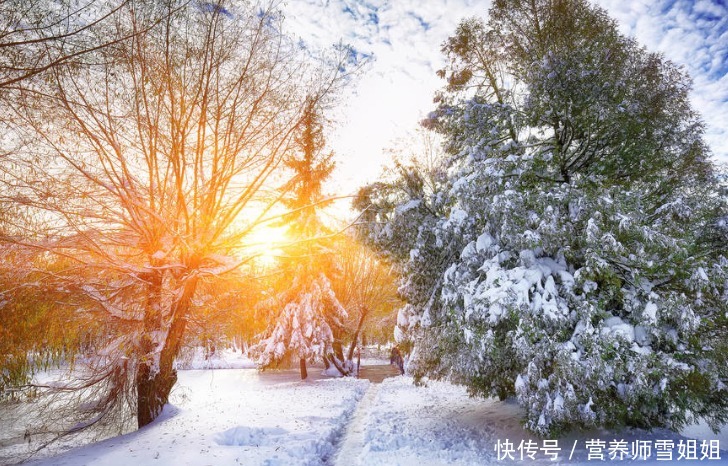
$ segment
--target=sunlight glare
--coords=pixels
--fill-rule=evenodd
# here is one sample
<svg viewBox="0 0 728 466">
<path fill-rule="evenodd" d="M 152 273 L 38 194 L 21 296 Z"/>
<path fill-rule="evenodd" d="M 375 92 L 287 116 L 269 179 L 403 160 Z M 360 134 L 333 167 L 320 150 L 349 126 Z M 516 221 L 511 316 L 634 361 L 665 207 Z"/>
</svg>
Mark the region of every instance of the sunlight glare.
<svg viewBox="0 0 728 466">
<path fill-rule="evenodd" d="M 272 267 L 276 262 L 282 253 L 281 248 L 289 241 L 286 235 L 285 227 L 281 226 L 275 226 L 261 225 L 252 230 L 248 236 L 243 246 L 247 254 L 255 257 L 255 262 L 265 268 Z"/>
</svg>

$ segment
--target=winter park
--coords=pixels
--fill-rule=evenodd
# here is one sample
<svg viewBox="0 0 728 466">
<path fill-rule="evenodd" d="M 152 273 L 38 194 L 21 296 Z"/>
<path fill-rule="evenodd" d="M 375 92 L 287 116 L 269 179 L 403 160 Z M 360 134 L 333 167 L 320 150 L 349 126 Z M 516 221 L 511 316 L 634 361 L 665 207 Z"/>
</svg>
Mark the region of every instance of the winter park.
<svg viewBox="0 0 728 466">
<path fill-rule="evenodd" d="M 430 0 L 271 0 L 0 0 L 0 465 L 289 465 L 728 464 L 728 6 L 721 0 Z"/>
</svg>

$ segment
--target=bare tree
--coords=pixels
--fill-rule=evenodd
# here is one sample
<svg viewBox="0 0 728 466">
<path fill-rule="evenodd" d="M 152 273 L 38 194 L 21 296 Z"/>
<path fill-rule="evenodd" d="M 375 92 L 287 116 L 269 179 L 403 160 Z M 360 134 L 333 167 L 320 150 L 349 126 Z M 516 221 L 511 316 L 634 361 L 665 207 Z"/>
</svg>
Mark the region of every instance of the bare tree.
<svg viewBox="0 0 728 466">
<path fill-rule="evenodd" d="M 332 286 L 349 312 L 349 319 L 345 327 L 345 334 L 341 339 L 349 340 L 349 348 L 345 358 L 349 361 L 353 361 L 355 348 L 362 343 L 364 333 L 379 339 L 388 339 L 392 337 L 396 320 L 396 310 L 402 303 L 398 297 L 396 276 L 392 268 L 377 257 L 375 253 L 359 242 L 343 234 L 335 246 L 339 273 Z"/>
<path fill-rule="evenodd" d="M 273 7 L 248 7 L 231 2 L 201 3 L 170 0 L 148 4 L 124 3 L 114 22 L 89 30 L 100 38 L 129 38 L 88 53 L 83 62 L 60 62 L 40 78 L 15 91 L 13 107 L 3 115 L 2 123 L 16 149 L 0 165 L 4 197 L 44 220 L 45 232 L 26 232 L 22 241 L 74 264 L 54 272 L 53 279 L 93 302 L 93 312 L 110 323 L 93 374 L 80 387 L 106 386 L 96 405 L 103 415 L 131 394 L 140 428 L 159 415 L 177 378 L 174 363 L 191 317 L 204 299 L 197 294 L 202 284 L 213 284 L 217 278 L 238 268 L 246 259 L 235 254 L 248 232 L 262 219 L 275 200 L 261 202 L 258 193 L 291 148 L 292 138 L 301 121 L 308 98 L 326 102 L 341 80 L 346 58 L 313 61 L 309 52 L 288 40 L 282 31 L 282 20 Z"/>
<path fill-rule="evenodd" d="M 61 64 L 80 59 L 86 54 L 129 38 L 116 36 L 94 36 L 93 31 L 101 26 L 113 23 L 129 4 L 131 0 L 102 1 L 98 0 L 66 0 L 60 1 L 38 0 L 3 0 L 0 5 L 0 88 L 14 86 L 34 76 Z"/>
</svg>

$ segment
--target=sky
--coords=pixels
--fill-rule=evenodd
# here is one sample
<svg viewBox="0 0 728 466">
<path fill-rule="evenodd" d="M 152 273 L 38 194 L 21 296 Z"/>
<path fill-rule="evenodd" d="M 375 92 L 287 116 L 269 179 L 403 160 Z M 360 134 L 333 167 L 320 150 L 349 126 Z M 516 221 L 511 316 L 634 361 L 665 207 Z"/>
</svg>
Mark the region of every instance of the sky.
<svg viewBox="0 0 728 466">
<path fill-rule="evenodd" d="M 328 140 L 337 158 L 336 194 L 354 193 L 358 187 L 381 177 L 383 167 L 390 159 L 387 148 L 414 146 L 417 123 L 433 109 L 432 97 L 444 84 L 434 73 L 445 65 L 440 49 L 445 39 L 451 35 L 462 18 L 473 16 L 486 17 L 490 2 L 473 0 L 287 0 L 281 4 L 289 32 L 313 47 L 327 47 L 340 42 L 351 45 L 363 56 L 370 57 L 364 72 L 342 97 L 342 105 L 330 116 L 336 122 Z M 618 21 L 623 34 L 634 37 L 649 50 L 661 52 L 670 60 L 685 67 L 693 78 L 694 86 L 691 98 L 707 125 L 705 138 L 717 162 L 728 164 L 728 0 L 596 0 Z"/>
</svg>

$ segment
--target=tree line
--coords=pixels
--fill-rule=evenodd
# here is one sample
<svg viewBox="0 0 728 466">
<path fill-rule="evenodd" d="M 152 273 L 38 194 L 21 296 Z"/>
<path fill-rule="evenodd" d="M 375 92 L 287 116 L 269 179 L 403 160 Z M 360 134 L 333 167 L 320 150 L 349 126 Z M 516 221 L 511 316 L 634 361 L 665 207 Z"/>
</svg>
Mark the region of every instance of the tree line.
<svg viewBox="0 0 728 466">
<path fill-rule="evenodd" d="M 442 377 L 466 385 L 474 395 L 516 399 L 525 408 L 527 429 L 549 436 L 574 427 L 626 426 L 679 428 L 701 417 L 717 428 L 728 420 L 727 374 L 728 218 L 724 180 L 703 140 L 703 123 L 689 102 L 690 78 L 677 66 L 620 34 L 614 19 L 585 0 L 496 0 L 486 19 L 466 18 L 441 48 L 449 64 L 438 73 L 446 83 L 423 127 L 442 139 L 442 149 L 398 159 L 383 180 L 361 188 L 356 197 L 358 240 L 377 251 L 378 257 L 322 220 L 321 211 L 330 201 L 323 186 L 335 166 L 324 139 L 325 114 L 358 63 L 345 46 L 320 54 L 287 37 L 282 16 L 275 6 L 229 1 L 3 2 L 0 29 L 0 248 L 2 388 L 23 385 L 33 371 L 65 358 L 84 373 L 60 389 L 77 397 L 71 431 L 104 423 L 146 425 L 159 415 L 177 379 L 175 364 L 184 345 L 219 336 L 242 336 L 265 368 L 297 362 L 304 378 L 308 361 L 320 360 L 344 374 L 353 373 L 352 352 L 362 337 L 400 306 L 395 333 L 416 381 Z M 259 274 L 253 251 L 243 247 L 253 230 L 276 217 L 291 239 L 270 273 Z"/>
<path fill-rule="evenodd" d="M 1 139 L 0 172 L 0 245 L 2 252 L 0 303 L 3 390 L 27 385 L 32 372 L 59 360 L 70 365 L 72 376 L 66 384 L 34 387 L 71 399 L 69 411 L 53 400 L 50 404 L 73 432 L 96 425 L 147 425 L 160 414 L 177 379 L 175 362 L 185 344 L 224 333 L 252 338 L 282 316 L 269 291 L 293 286 L 290 281 L 265 278 L 255 266 L 255 250 L 244 247 L 252 231 L 275 216 L 275 207 L 284 202 L 293 210 L 285 218 L 316 263 L 325 260 L 324 243 L 308 236 L 324 235 L 323 226 L 310 226 L 312 202 L 325 203 L 321 186 L 333 167 L 330 156 L 319 165 L 324 170 L 307 177 L 314 153 L 324 144 L 314 120 L 335 102 L 337 95 L 359 66 L 350 49 L 341 45 L 326 51 L 308 50 L 286 34 L 283 18 L 275 3 L 162 1 L 77 2 L 75 1 L 3 2 L 0 36 Z M 386 290 L 387 268 L 345 239 L 336 240 L 342 255 L 370 274 L 355 292 L 341 282 L 331 283 L 350 312 L 335 319 L 330 308 L 316 310 L 323 326 L 334 320 L 318 352 L 300 352 L 301 359 L 335 355 L 331 343 L 353 340 L 346 325 L 357 328 L 371 310 L 365 296 L 367 285 Z M 354 277 L 357 272 L 340 267 L 329 275 Z M 293 173 L 291 182 L 278 186 L 279 180 Z M 336 363 L 346 363 L 339 350 Z"/>
</svg>

